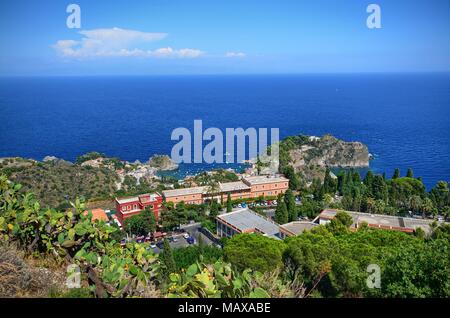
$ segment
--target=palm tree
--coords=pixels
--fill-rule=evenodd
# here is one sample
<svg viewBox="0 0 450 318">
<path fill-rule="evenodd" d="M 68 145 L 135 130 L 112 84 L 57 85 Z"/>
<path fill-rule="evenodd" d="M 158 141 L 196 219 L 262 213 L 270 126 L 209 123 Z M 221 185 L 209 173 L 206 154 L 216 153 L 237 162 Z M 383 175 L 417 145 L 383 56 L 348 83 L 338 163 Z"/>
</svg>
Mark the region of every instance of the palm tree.
<svg viewBox="0 0 450 318">
<path fill-rule="evenodd" d="M 422 200 L 419 195 L 415 195 L 411 196 L 408 203 L 409 206 L 413 212 L 417 212 L 420 208 L 422 205 Z"/>
<path fill-rule="evenodd" d="M 427 197 L 423 201 L 421 207 L 423 215 L 425 218 L 425 214 L 431 214 L 434 208 L 434 207 L 433 203 L 431 199 Z"/>
<path fill-rule="evenodd" d="M 206 192 L 207 196 L 210 197 L 211 201 L 211 203 L 214 198 L 214 194 L 215 195 L 220 192 L 220 184 L 214 179 L 209 177 L 207 181 Z"/>
</svg>

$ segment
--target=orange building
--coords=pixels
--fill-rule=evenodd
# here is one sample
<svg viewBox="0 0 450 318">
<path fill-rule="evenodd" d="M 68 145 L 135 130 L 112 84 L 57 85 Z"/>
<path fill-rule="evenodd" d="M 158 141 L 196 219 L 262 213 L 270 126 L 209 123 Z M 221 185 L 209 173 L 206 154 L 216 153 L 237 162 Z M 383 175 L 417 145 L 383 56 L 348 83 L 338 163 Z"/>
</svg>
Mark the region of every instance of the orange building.
<svg viewBox="0 0 450 318">
<path fill-rule="evenodd" d="M 206 191 L 206 187 L 193 187 L 189 188 L 184 188 L 171 190 L 167 190 L 161 191 L 167 203 L 168 202 L 172 202 L 176 205 L 178 203 L 183 202 L 187 204 L 203 204 L 203 195 Z"/>
<path fill-rule="evenodd" d="M 264 197 L 271 196 L 276 196 L 285 192 L 289 187 L 289 179 L 281 176 L 254 176 L 252 177 L 248 177 L 241 180 L 248 185 L 253 198 L 264 196 Z"/>
<path fill-rule="evenodd" d="M 187 204 L 201 204 L 209 199 L 214 199 L 225 202 L 226 202 L 229 193 L 232 200 L 236 200 L 240 199 L 276 196 L 285 192 L 289 187 L 289 181 L 287 178 L 280 176 L 256 176 L 252 177 L 247 177 L 235 182 L 219 183 L 219 188 L 217 193 L 209 193 L 208 187 L 204 186 L 161 191 L 166 202 L 173 202 L 175 205 L 182 201 Z"/>
<path fill-rule="evenodd" d="M 85 215 L 86 215 L 90 212 L 92 212 L 92 221 L 98 220 L 102 220 L 108 223 L 109 219 L 105 211 L 106 210 L 104 210 L 100 208 L 96 208 L 98 209 L 87 210 L 82 213 Z"/>
</svg>

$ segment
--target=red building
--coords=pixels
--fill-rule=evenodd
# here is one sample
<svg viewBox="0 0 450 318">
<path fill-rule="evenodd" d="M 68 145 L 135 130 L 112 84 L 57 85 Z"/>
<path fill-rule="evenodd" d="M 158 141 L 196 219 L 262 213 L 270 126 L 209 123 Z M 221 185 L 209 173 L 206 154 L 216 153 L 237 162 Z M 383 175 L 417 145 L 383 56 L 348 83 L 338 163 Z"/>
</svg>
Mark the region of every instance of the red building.
<svg viewBox="0 0 450 318">
<path fill-rule="evenodd" d="M 156 192 L 152 194 L 145 194 L 133 197 L 123 198 L 119 199 L 117 198 L 115 199 L 117 215 L 119 221 L 123 226 L 123 221 L 128 218 L 134 215 L 140 214 L 145 208 L 149 207 L 154 213 L 157 219 L 159 217 L 159 213 L 163 200 L 162 196 Z"/>
</svg>

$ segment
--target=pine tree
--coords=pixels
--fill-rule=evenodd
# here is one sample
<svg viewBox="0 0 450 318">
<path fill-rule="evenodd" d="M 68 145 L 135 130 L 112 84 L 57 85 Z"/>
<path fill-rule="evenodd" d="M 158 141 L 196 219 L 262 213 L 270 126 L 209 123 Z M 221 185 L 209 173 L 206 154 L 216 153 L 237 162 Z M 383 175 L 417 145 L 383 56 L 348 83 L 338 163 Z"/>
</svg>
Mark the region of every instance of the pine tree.
<svg viewBox="0 0 450 318">
<path fill-rule="evenodd" d="M 324 189 L 324 193 L 335 194 L 337 185 L 334 179 L 332 178 L 330 169 L 328 167 L 325 172 L 324 182 L 323 185 Z"/>
<path fill-rule="evenodd" d="M 227 200 L 227 207 L 226 211 L 229 212 L 233 211 L 232 210 L 232 206 L 231 197 L 230 193 L 228 193 Z"/>
<path fill-rule="evenodd" d="M 278 198 L 278 204 L 275 213 L 275 221 L 280 224 L 283 224 L 288 223 L 288 219 L 289 219 L 287 207 L 282 195 L 279 195 Z"/>
<path fill-rule="evenodd" d="M 373 196 L 373 182 L 374 176 L 371 170 L 369 170 L 366 175 L 363 181 L 366 187 L 366 193 L 369 197 Z"/>
<path fill-rule="evenodd" d="M 289 179 L 289 188 L 293 190 L 296 190 L 300 188 L 300 181 L 292 166 L 287 166 L 283 171 L 285 177 Z"/>
<path fill-rule="evenodd" d="M 407 171 L 407 173 L 406 177 L 411 178 L 413 178 L 413 171 L 410 167 Z"/>
<path fill-rule="evenodd" d="M 394 172 L 394 174 L 392 178 L 392 179 L 396 179 L 400 177 L 400 171 L 397 167 Z"/>
<path fill-rule="evenodd" d="M 296 207 L 295 198 L 291 189 L 288 189 L 285 194 L 284 198 L 286 205 L 288 213 L 288 220 L 291 221 L 296 221 L 297 219 L 297 211 Z"/>
<path fill-rule="evenodd" d="M 219 212 L 219 205 L 216 200 L 213 199 L 211 203 L 210 210 L 210 217 L 214 219 L 218 216 Z"/>
<path fill-rule="evenodd" d="M 163 250 L 161 254 L 161 262 L 162 266 L 163 274 L 164 277 L 168 278 L 170 274 L 175 272 L 176 270 L 175 260 L 174 259 L 171 247 L 168 240 L 164 238 L 163 245 Z"/>
</svg>

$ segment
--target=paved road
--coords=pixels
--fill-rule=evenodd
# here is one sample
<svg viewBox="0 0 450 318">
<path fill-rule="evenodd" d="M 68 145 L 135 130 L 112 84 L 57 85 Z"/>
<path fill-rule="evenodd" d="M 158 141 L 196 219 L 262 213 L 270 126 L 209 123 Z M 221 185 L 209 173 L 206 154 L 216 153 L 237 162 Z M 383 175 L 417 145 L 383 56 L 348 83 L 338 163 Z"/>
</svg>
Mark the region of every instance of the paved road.
<svg viewBox="0 0 450 318">
<path fill-rule="evenodd" d="M 198 230 L 201 228 L 201 224 L 199 223 L 194 223 L 196 224 L 191 224 L 183 226 L 181 227 L 195 239 L 195 244 L 198 244 L 199 240 L 200 240 L 205 244 L 209 245 L 213 245 L 215 243 L 212 241 L 202 233 Z"/>
</svg>

